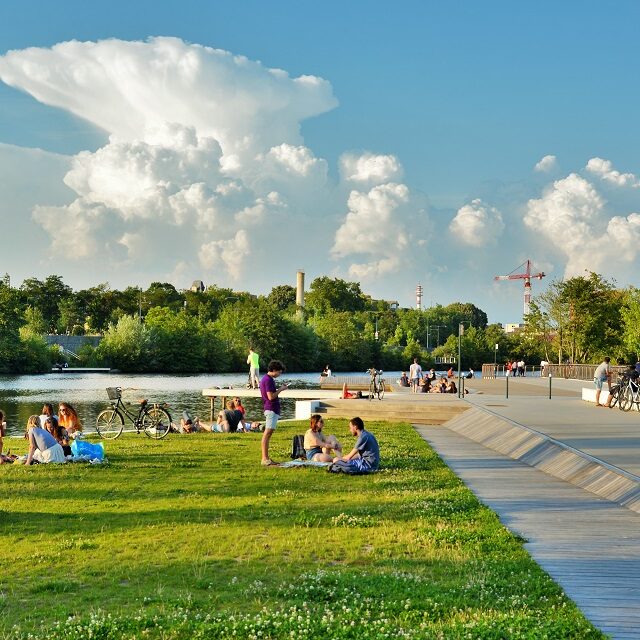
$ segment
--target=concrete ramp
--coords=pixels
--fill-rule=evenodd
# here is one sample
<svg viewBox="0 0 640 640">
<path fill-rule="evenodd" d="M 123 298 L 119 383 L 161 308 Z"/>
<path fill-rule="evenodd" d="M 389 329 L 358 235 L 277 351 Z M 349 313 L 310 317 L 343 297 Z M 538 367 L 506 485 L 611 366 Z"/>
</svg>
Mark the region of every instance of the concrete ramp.
<svg viewBox="0 0 640 640">
<path fill-rule="evenodd" d="M 542 433 L 498 415 L 484 408 L 475 406 L 445 423 L 445 427 L 488 448 L 525 463 L 555 477 L 575 485 L 636 512 L 640 514 L 640 477 L 634 475 Z"/>
</svg>

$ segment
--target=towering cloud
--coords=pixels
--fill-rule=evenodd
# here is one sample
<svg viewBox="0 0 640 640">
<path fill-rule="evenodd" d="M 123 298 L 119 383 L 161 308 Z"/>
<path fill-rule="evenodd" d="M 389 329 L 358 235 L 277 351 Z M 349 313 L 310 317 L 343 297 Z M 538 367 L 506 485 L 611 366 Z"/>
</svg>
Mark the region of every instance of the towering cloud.
<svg viewBox="0 0 640 640">
<path fill-rule="evenodd" d="M 504 229 L 504 225 L 500 211 L 483 203 L 480 199 L 475 199 L 469 204 L 465 205 L 459 209 L 449 226 L 449 230 L 459 242 L 474 247 L 482 247 L 496 242 Z"/>
</svg>

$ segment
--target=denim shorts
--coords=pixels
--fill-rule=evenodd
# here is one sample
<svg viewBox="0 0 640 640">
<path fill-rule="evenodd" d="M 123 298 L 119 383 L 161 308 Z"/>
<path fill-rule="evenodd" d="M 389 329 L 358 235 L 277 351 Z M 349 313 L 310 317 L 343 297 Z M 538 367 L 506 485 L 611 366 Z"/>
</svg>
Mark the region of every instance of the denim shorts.
<svg viewBox="0 0 640 640">
<path fill-rule="evenodd" d="M 306 456 L 307 460 L 312 460 L 315 455 L 319 453 L 322 453 L 322 448 L 320 447 L 314 447 L 314 448 L 307 450 L 306 451 Z"/>
<path fill-rule="evenodd" d="M 265 418 L 265 430 L 267 429 L 272 430 L 276 430 L 277 425 L 280 415 L 270 410 L 264 410 Z"/>
<path fill-rule="evenodd" d="M 604 382 L 606 381 L 606 377 L 604 380 L 600 378 L 594 378 L 594 383 L 597 390 L 602 390 Z"/>
</svg>

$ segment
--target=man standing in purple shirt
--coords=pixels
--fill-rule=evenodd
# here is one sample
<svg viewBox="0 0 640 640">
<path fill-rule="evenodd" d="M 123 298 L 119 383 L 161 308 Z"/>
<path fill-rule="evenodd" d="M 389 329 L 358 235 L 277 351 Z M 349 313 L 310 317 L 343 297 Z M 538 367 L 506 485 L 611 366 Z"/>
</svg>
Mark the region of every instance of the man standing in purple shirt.
<svg viewBox="0 0 640 640">
<path fill-rule="evenodd" d="M 262 466 L 268 466 L 277 464 L 270 459 L 269 454 L 269 443 L 273 432 L 275 431 L 280 414 L 280 407 L 279 394 L 289 387 L 285 384 L 277 389 L 275 383 L 275 378 L 279 377 L 285 370 L 284 365 L 279 361 L 273 360 L 269 362 L 267 374 L 263 376 L 259 385 L 263 402 L 265 418 L 265 429 L 263 435 L 261 446 L 262 454 Z"/>
</svg>

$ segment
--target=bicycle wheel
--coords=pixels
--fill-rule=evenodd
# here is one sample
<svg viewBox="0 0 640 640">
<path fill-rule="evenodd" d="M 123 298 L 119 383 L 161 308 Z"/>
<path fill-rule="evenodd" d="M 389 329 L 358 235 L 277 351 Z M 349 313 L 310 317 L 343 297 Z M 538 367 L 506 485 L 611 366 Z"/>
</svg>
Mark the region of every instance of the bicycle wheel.
<svg viewBox="0 0 640 640">
<path fill-rule="evenodd" d="M 123 430 L 124 424 L 124 419 L 121 413 L 114 409 L 106 409 L 97 416 L 96 423 L 96 430 L 102 439 L 114 439 L 120 436 Z"/>
<path fill-rule="evenodd" d="M 369 400 L 371 401 L 376 393 L 376 385 L 374 380 L 373 379 L 370 383 L 369 392 Z"/>
<path fill-rule="evenodd" d="M 628 411 L 631 409 L 633 402 L 633 395 L 631 390 L 628 386 L 620 392 L 618 401 L 619 403 L 619 408 L 623 411 Z"/>
<path fill-rule="evenodd" d="M 171 416 L 165 409 L 156 406 L 152 406 L 147 408 L 143 415 L 141 421 L 144 432 L 149 438 L 158 439 L 164 438 L 169 433 L 171 424 Z"/>
<path fill-rule="evenodd" d="M 619 386 L 615 386 L 617 387 L 614 387 L 611 393 L 611 398 L 610 407 L 613 408 L 618 404 L 619 400 L 620 390 Z"/>
<path fill-rule="evenodd" d="M 384 380 L 381 379 L 378 384 L 378 391 L 377 395 L 379 400 L 382 400 L 384 396 L 385 392 L 385 384 Z"/>
</svg>

